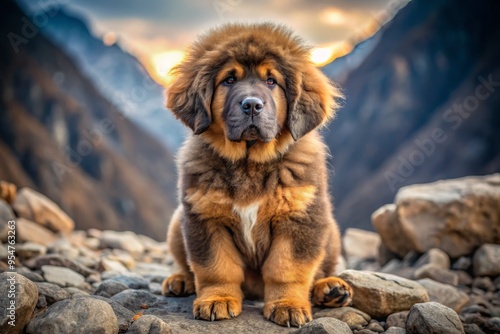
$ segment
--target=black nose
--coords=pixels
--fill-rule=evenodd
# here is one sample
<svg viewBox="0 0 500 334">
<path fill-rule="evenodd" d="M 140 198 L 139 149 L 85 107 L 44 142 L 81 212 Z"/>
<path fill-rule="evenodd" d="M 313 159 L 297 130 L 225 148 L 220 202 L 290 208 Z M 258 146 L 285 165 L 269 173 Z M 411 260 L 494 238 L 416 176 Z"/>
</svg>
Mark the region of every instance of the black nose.
<svg viewBox="0 0 500 334">
<path fill-rule="evenodd" d="M 262 111 L 264 107 L 264 103 L 261 99 L 254 97 L 248 97 L 250 98 L 245 98 L 241 103 L 241 107 L 244 113 L 248 114 L 257 115 Z"/>
</svg>

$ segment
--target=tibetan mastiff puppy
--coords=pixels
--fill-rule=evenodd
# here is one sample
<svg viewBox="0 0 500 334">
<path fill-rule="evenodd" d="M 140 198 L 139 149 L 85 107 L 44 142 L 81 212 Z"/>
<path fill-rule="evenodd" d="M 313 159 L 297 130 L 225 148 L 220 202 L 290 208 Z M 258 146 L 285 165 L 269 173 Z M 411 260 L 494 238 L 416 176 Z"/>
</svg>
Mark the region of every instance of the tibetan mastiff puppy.
<svg viewBox="0 0 500 334">
<path fill-rule="evenodd" d="M 164 295 L 184 296 L 196 293 L 193 309 L 194 318 L 208 320 L 230 319 L 241 314 L 243 298 L 258 297 L 265 299 L 264 316 L 279 325 L 300 326 L 311 320 L 311 304 L 332 307 L 348 305 L 352 297 L 352 289 L 343 281 L 333 276 L 341 245 L 338 228 L 333 216 L 327 186 L 326 147 L 316 129 L 333 117 L 339 92 L 309 60 L 309 47 L 285 27 L 271 24 L 229 24 L 210 31 L 191 46 L 184 61 L 173 70 L 174 78 L 167 94 L 167 106 L 192 132 L 180 150 L 178 158 L 180 203 L 170 223 L 167 242 L 180 270 L 162 283 Z"/>
</svg>

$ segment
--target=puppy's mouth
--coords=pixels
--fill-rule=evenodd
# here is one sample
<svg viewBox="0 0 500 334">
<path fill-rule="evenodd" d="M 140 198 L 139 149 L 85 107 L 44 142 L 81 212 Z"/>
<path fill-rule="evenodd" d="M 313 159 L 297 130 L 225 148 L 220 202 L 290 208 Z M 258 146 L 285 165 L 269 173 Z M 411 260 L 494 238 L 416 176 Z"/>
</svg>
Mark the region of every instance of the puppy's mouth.
<svg viewBox="0 0 500 334">
<path fill-rule="evenodd" d="M 259 129 L 254 125 L 251 125 L 243 131 L 241 136 L 241 140 L 244 141 L 251 142 L 253 141 L 254 142 L 260 139 L 262 139 Z"/>
</svg>

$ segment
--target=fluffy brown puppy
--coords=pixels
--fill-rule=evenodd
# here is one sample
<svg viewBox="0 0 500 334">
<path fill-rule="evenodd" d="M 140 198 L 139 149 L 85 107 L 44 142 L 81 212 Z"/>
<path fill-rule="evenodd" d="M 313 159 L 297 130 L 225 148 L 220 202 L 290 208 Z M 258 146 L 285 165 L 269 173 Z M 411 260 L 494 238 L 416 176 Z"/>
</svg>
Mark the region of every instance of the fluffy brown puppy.
<svg viewBox="0 0 500 334">
<path fill-rule="evenodd" d="M 185 142 L 178 156 L 180 205 L 171 221 L 168 234 L 168 245 L 181 271 L 163 281 L 163 294 L 179 296 L 197 293 L 193 311 L 196 318 L 208 320 L 228 319 L 241 313 L 243 296 L 265 298 L 264 316 L 280 325 L 300 326 L 311 319 L 311 303 L 333 307 L 350 304 L 352 294 L 350 287 L 340 279 L 332 277 L 340 250 L 340 240 L 327 189 L 326 149 L 316 129 L 333 117 L 339 93 L 309 60 L 309 48 L 297 37 L 284 27 L 271 24 L 240 25 L 230 24 L 211 31 L 192 45 L 184 61 L 173 70 L 174 80 L 168 91 L 168 108 L 194 132 Z"/>
</svg>

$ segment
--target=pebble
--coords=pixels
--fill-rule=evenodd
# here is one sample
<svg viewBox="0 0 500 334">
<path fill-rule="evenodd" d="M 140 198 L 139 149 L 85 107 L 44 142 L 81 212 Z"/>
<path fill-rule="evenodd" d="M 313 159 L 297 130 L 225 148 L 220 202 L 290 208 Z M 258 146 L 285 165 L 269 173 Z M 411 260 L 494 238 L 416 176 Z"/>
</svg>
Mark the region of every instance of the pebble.
<svg viewBox="0 0 500 334">
<path fill-rule="evenodd" d="M 47 282 L 53 283 L 58 285 L 62 287 L 67 287 L 71 286 L 74 287 L 78 287 L 82 286 L 85 282 L 85 277 L 82 275 L 68 268 L 49 265 L 45 265 L 41 267 L 43 275 Z"/>
<path fill-rule="evenodd" d="M 347 324 L 339 320 L 332 318 L 318 318 L 309 323 L 305 324 L 302 328 L 292 333 L 295 334 L 351 334 L 353 333 Z"/>
<path fill-rule="evenodd" d="M 171 334 L 172 330 L 169 325 L 162 320 L 154 316 L 150 315 L 143 315 L 138 319 L 132 323 L 132 324 L 128 329 L 126 333 L 129 334 L 143 334 L 148 333 L 167 334 Z"/>
<path fill-rule="evenodd" d="M 313 318 L 321 318 L 325 317 L 338 319 L 348 324 L 349 328 L 353 330 L 356 329 L 361 329 L 369 324 L 371 317 L 366 313 L 354 308 L 350 307 L 343 307 L 339 308 L 326 308 L 322 310 L 315 313 Z"/>
</svg>

